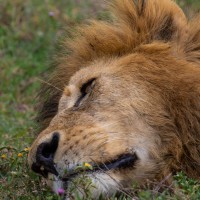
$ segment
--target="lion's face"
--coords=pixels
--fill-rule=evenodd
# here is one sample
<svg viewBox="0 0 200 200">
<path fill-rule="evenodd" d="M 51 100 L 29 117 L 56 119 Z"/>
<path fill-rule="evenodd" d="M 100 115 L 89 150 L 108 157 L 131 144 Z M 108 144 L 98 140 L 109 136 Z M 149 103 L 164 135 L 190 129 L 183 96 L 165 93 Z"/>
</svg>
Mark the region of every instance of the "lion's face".
<svg viewBox="0 0 200 200">
<path fill-rule="evenodd" d="M 151 104 L 151 98 L 147 97 L 149 92 L 145 85 L 140 85 L 140 81 L 136 74 L 141 64 L 136 61 L 145 58 L 133 54 L 120 59 L 114 59 L 106 62 L 96 63 L 77 72 L 71 79 L 68 86 L 65 87 L 59 103 L 59 109 L 57 114 L 52 120 L 48 128 L 41 133 L 33 144 L 29 157 L 29 162 L 33 169 L 39 173 L 43 174 L 51 168 L 53 174 L 59 175 L 59 177 L 68 177 L 65 179 L 69 185 L 74 178 L 79 178 L 79 173 L 76 173 L 76 167 L 86 162 L 99 169 L 89 170 L 85 175 L 90 177 L 99 193 L 114 193 L 122 186 L 127 185 L 135 181 L 142 183 L 147 178 L 155 178 L 155 173 L 151 172 L 159 170 L 156 164 L 160 158 L 160 154 L 155 153 L 160 146 L 160 138 L 152 128 L 145 122 L 144 117 L 139 114 Z M 59 182 L 54 181 L 51 185 L 55 191 Z M 45 162 L 49 162 L 50 159 L 51 162 L 46 169 Z M 160 105 L 153 102 L 159 109 Z M 126 72 L 131 69 L 130 74 Z M 144 60 L 143 65 L 147 65 Z"/>
<path fill-rule="evenodd" d="M 50 80 L 51 87 L 44 86 L 41 94 L 42 104 L 40 123 L 46 126 L 38 136 L 31 147 L 28 160 L 31 167 L 34 171 L 44 176 L 54 191 L 58 193 L 58 188 L 64 188 L 67 194 L 75 194 L 74 187 L 81 196 L 87 196 L 85 188 L 91 183 L 92 197 L 96 199 L 101 194 L 108 196 L 131 186 L 134 181 L 141 185 L 146 184 L 148 180 L 170 182 L 169 174 L 182 170 L 190 176 L 198 178 L 200 173 L 199 166 L 200 160 L 199 137 L 200 129 L 199 125 L 200 117 L 199 111 L 200 83 L 199 57 L 200 32 L 197 28 L 198 18 L 188 26 L 184 15 L 174 2 L 169 0 L 134 1 L 126 0 L 113 0 L 115 11 L 119 16 L 119 22 L 108 23 L 96 22 L 79 30 L 81 34 L 78 38 L 68 42 L 67 49 L 70 55 L 60 58 L 60 63 Z M 81 182 L 86 179 L 86 183 Z"/>
</svg>

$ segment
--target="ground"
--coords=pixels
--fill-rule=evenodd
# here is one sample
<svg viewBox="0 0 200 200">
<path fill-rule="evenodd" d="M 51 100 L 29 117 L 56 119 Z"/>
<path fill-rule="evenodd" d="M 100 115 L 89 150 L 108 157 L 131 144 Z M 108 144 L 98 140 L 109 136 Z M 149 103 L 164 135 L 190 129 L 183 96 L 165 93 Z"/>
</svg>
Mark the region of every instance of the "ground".
<svg viewBox="0 0 200 200">
<path fill-rule="evenodd" d="M 72 28 L 74 24 L 79 23 L 88 18 L 108 18 L 108 14 L 104 11 L 104 7 L 100 1 L 94 0 L 69 0 L 61 1 L 47 0 L 43 1 L 37 0 L 5 0 L 7 1 L 0 0 L 0 199 L 59 199 L 60 197 L 52 194 L 40 178 L 29 170 L 26 160 L 29 146 L 33 140 L 36 127 L 33 122 L 35 114 L 34 107 L 35 101 L 35 97 L 41 82 L 49 68 L 51 61 L 51 56 L 55 50 L 55 46 L 59 47 L 58 42 L 65 34 L 65 29 Z M 178 192 L 170 193 L 166 190 L 158 194 L 154 191 L 138 189 L 135 185 L 135 199 L 188 199 L 193 200 L 200 199 L 200 185 L 196 182 L 185 177 L 181 172 L 175 178 Z M 187 14 L 191 17 L 195 10 L 200 9 L 200 5 L 199 0 L 179 0 L 178 2 L 184 9 Z M 121 196 L 119 199 L 130 199 Z"/>
</svg>

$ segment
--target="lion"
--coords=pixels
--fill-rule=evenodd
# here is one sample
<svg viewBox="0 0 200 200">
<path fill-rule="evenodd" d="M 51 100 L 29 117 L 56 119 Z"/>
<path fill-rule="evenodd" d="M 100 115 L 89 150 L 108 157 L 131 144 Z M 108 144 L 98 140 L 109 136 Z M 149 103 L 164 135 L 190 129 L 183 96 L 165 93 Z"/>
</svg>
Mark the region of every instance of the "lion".
<svg viewBox="0 0 200 200">
<path fill-rule="evenodd" d="M 71 37 L 66 39 L 63 44 L 66 53 L 57 54 L 55 68 L 49 77 L 47 85 L 43 85 L 39 96 L 39 101 L 37 122 L 41 130 L 31 147 L 28 158 L 29 165 L 33 171 L 40 174 L 46 179 L 49 186 L 57 193 L 59 188 L 65 189 L 65 199 L 73 198 L 73 193 L 69 196 L 69 189 L 75 181 L 80 180 L 83 170 L 85 179 L 89 178 L 93 186 L 91 190 L 91 197 L 96 200 L 101 194 L 105 197 L 111 196 L 124 188 L 129 188 L 135 182 L 142 186 L 149 180 L 158 182 L 164 180 L 166 184 L 171 184 L 173 177 L 177 172 L 182 171 L 189 177 L 199 180 L 200 176 L 200 23 L 200 15 L 189 20 L 175 2 L 171 0 L 113 0 L 108 4 L 113 17 L 111 21 L 103 21 L 93 20 L 86 24 L 78 26 L 76 33 L 72 33 Z M 83 189 L 77 190 L 83 199 L 86 195 Z M 77 170 L 81 165 L 85 169 Z M 83 163 L 90 167 L 86 168 Z"/>
</svg>

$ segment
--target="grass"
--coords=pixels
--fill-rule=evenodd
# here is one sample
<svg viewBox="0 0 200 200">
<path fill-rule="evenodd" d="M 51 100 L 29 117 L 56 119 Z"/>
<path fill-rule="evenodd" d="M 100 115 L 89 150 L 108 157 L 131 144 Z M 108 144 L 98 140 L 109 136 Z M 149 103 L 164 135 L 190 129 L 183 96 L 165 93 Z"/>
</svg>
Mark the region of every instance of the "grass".
<svg viewBox="0 0 200 200">
<path fill-rule="evenodd" d="M 29 147 L 34 138 L 34 128 L 33 119 L 35 115 L 34 109 L 35 97 L 40 84 L 38 77 L 43 77 L 49 69 L 50 55 L 51 55 L 59 37 L 63 34 L 65 28 L 71 27 L 87 18 L 104 18 L 106 13 L 98 11 L 101 4 L 96 1 L 89 0 L 79 1 L 70 0 L 62 1 L 47 0 L 43 1 L 37 0 L 0 0 L 0 157 L 0 199 L 48 199 L 59 199 L 59 197 L 51 193 L 39 176 L 36 175 L 29 170 L 26 160 L 28 150 L 25 148 Z M 200 186 L 193 180 L 189 179 L 181 173 L 176 176 L 176 184 L 181 188 L 181 199 L 200 199 Z M 180 199 L 180 194 L 171 195 L 167 190 L 160 194 L 153 194 L 152 191 L 137 189 L 137 197 L 140 199 Z M 179 0 L 180 5 L 185 8 L 189 6 L 195 9 L 200 8 L 199 0 L 186 0 L 188 1 Z M 191 9 L 184 9 L 188 12 L 191 13 Z"/>
</svg>

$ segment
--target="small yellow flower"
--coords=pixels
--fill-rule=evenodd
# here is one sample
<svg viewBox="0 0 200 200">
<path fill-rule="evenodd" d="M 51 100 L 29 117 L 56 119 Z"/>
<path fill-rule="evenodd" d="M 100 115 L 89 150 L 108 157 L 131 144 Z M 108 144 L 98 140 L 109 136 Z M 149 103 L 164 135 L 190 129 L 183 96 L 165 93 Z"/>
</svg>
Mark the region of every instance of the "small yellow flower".
<svg viewBox="0 0 200 200">
<path fill-rule="evenodd" d="M 26 152 L 29 152 L 31 150 L 29 149 L 31 148 L 28 147 L 24 148 L 25 153 Z"/>
<path fill-rule="evenodd" d="M 2 159 L 6 159 L 7 158 L 6 154 L 2 154 L 1 157 Z"/>
<path fill-rule="evenodd" d="M 92 166 L 88 163 L 84 163 L 84 167 L 86 167 L 91 168 Z"/>
<path fill-rule="evenodd" d="M 18 153 L 18 157 L 22 157 L 24 155 L 22 153 Z"/>
</svg>

